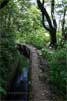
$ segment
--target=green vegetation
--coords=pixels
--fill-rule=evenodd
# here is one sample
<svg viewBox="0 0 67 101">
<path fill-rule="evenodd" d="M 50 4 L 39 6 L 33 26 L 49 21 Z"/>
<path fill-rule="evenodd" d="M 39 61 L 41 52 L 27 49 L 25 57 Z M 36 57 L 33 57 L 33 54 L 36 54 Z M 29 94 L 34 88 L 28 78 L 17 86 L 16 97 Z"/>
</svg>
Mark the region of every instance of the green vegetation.
<svg viewBox="0 0 67 101">
<path fill-rule="evenodd" d="M 23 72 L 23 68 L 29 68 L 29 59 L 28 59 L 22 55 L 20 53 L 19 56 L 20 62 L 19 69 L 20 67 L 19 72 L 22 73 Z"/>
<path fill-rule="evenodd" d="M 60 49 L 54 50 L 46 49 L 42 49 L 43 57 L 47 59 L 50 67 L 50 69 L 49 73 L 50 77 L 49 76 L 50 81 L 53 85 L 57 87 L 58 91 L 62 93 L 62 94 L 66 94 L 67 84 L 66 86 L 67 78 L 67 69 L 66 67 L 67 63 L 66 65 L 67 52 L 66 54 L 67 49 L 66 48 L 62 48 Z"/>
<path fill-rule="evenodd" d="M 17 10 L 16 6 L 13 1 L 10 1 L 9 4 L 0 11 L 0 96 L 3 95 L 7 94 L 7 88 L 9 80 L 11 80 L 13 77 L 12 78 L 12 72 L 13 72 L 17 71 L 15 70 L 19 63 L 19 71 L 20 71 L 24 70 L 21 68 L 24 68 L 25 64 L 27 64 L 27 63 L 25 58 L 20 56 L 19 52 L 17 51 L 16 44 L 16 31 L 18 30 L 14 29 L 17 27 L 14 23 L 15 18 L 16 14 L 17 12 L 18 14 L 18 8 Z M 14 73 L 13 75 L 14 77 Z"/>
<path fill-rule="evenodd" d="M 30 0 L 0 0 L 0 96 L 3 95 L 5 95 L 7 92 L 6 88 L 7 86 L 7 81 L 9 81 L 11 72 L 13 72 L 13 70 L 19 62 L 19 71 L 23 71 L 23 68 L 29 66 L 28 60 L 24 57 L 20 55 L 16 47 L 16 43 L 26 43 L 34 46 L 42 51 L 42 56 L 47 59 L 50 67 L 49 73 L 50 71 L 50 80 L 52 83 L 52 84 L 56 86 L 61 93 L 62 91 L 64 95 L 66 92 L 67 84 L 66 86 L 67 78 L 67 70 L 66 66 L 67 52 L 66 54 L 67 48 L 67 10 L 67 5 L 66 7 L 67 1 L 59 3 L 61 2 L 58 0 L 59 2 L 56 2 L 56 5 L 55 4 L 55 2 L 53 2 L 54 4 L 53 8 L 54 8 L 56 12 L 52 11 L 50 15 L 50 11 L 52 10 L 52 6 L 49 7 L 49 11 L 47 10 L 48 11 L 47 14 L 49 16 L 49 20 L 45 13 L 42 15 L 43 11 L 41 9 L 39 4 L 39 7 L 30 2 Z M 50 0 L 47 0 L 40 6 L 43 6 L 45 2 L 47 6 L 44 8 L 48 8 L 48 5 L 47 5 L 50 1 Z M 52 42 L 53 46 L 49 46 L 52 47 L 50 50 L 48 46 L 51 45 L 51 35 L 52 37 Z M 54 22 L 56 20 L 58 19 L 59 20 L 55 22 L 58 22 L 57 27 Z M 54 19 L 54 12 L 57 18 L 57 19 Z M 6 5 L 2 5 L 3 1 L 7 2 L 4 4 Z M 62 9 L 58 11 L 58 9 L 62 8 L 63 6 L 63 11 Z M 44 25 L 42 24 L 42 20 L 44 21 Z M 51 0 L 52 1 L 56 1 L 57 0 Z M 47 28 L 49 30 L 46 30 L 46 26 Z M 53 35 L 55 35 L 54 37 L 53 39 Z M 52 2 L 50 3 L 51 5 L 52 3 Z M 53 16 L 51 15 L 52 13 L 53 15 Z M 51 23 L 51 24 L 49 23 L 50 21 Z M 36 0 L 39 1 L 41 0 Z M 40 7 L 40 11 L 39 9 Z M 44 16 L 44 20 L 43 18 Z M 60 16 L 60 20 L 59 18 Z M 61 27 L 60 25 L 61 23 Z M 55 34 L 54 32 L 55 30 Z"/>
</svg>

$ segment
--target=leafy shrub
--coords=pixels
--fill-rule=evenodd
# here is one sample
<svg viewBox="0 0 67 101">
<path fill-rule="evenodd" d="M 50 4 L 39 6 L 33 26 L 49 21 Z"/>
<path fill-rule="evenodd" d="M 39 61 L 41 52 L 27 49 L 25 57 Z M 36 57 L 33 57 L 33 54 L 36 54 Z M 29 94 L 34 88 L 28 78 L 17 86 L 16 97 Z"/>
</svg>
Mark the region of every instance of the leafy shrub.
<svg viewBox="0 0 67 101">
<path fill-rule="evenodd" d="M 66 86 L 67 79 L 67 75 L 66 71 L 67 73 L 66 62 L 66 49 L 60 49 L 59 51 L 59 49 L 55 51 L 50 51 L 49 49 L 45 50 L 47 49 L 43 49 L 42 52 L 43 52 L 43 56 L 48 59 L 48 60 L 50 67 L 50 80 L 58 89 L 60 91 L 64 94 L 66 93 L 66 88 L 67 84 Z"/>
<path fill-rule="evenodd" d="M 43 48 L 46 44 L 47 43 L 48 43 L 50 39 L 49 36 L 44 35 L 49 33 L 46 33 L 42 31 L 43 32 L 38 32 L 39 28 L 37 31 L 37 33 L 33 32 L 27 34 L 23 34 L 20 38 L 20 35 L 18 40 L 17 38 L 17 42 L 25 43 L 30 44 L 38 48 L 39 49 Z"/>
<path fill-rule="evenodd" d="M 15 47 L 14 36 L 13 34 L 12 36 L 12 32 L 8 32 L 8 34 L 5 30 L 5 32 L 1 32 L 0 43 L 0 95 L 6 94 L 6 82 L 7 82 L 9 78 L 9 74 L 11 73 L 13 64 L 15 63 L 17 59 L 17 55 L 18 55 Z"/>
</svg>

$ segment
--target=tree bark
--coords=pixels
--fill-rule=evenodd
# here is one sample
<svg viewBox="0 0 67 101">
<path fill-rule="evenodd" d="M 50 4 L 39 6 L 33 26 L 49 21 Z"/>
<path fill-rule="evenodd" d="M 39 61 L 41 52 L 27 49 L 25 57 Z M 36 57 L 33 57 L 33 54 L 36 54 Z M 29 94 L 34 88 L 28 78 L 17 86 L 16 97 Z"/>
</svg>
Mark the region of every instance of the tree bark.
<svg viewBox="0 0 67 101">
<path fill-rule="evenodd" d="M 55 46 L 57 44 L 57 39 L 56 39 L 57 23 L 56 23 L 56 20 L 54 15 L 54 5 L 55 5 L 55 0 L 51 0 L 51 18 L 50 18 L 49 14 L 44 6 L 44 0 L 42 0 L 42 4 L 40 0 L 37 0 L 37 3 L 40 10 L 42 14 L 42 23 L 44 28 L 50 33 L 50 39 L 51 39 L 51 43 L 50 44 L 52 47 Z M 48 24 L 48 26 L 45 24 L 45 19 L 44 18 L 46 18 L 46 20 Z M 51 19 L 52 18 L 52 19 Z"/>
<path fill-rule="evenodd" d="M 64 11 L 62 23 L 62 36 L 64 40 L 65 38 L 65 19 L 66 13 L 66 9 L 64 7 Z"/>
<path fill-rule="evenodd" d="M 50 45 L 51 47 L 55 47 L 57 42 L 56 35 L 56 30 L 54 29 L 50 31 L 50 39 L 51 41 Z"/>
</svg>

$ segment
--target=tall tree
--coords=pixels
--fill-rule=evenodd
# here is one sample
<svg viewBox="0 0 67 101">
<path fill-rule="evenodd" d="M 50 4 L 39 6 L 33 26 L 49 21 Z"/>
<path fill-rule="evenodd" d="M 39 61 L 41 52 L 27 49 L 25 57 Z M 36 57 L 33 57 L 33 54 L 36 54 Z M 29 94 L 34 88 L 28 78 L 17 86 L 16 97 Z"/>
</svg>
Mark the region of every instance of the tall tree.
<svg viewBox="0 0 67 101">
<path fill-rule="evenodd" d="M 39 0 L 37 0 L 37 2 L 38 6 L 42 13 L 42 23 L 44 28 L 48 31 L 49 31 L 50 35 L 51 41 L 50 45 L 53 47 L 54 46 L 56 46 L 57 41 L 56 37 L 57 25 L 56 20 L 54 14 L 54 12 L 55 0 L 51 0 L 51 16 L 50 18 L 49 14 L 46 9 L 44 5 L 45 1 L 44 3 L 44 0 L 42 0 L 42 2 Z M 48 27 L 45 22 L 45 18 L 46 18 L 48 25 Z"/>
<path fill-rule="evenodd" d="M 65 40 L 65 19 L 66 13 L 66 9 L 64 8 L 63 16 L 62 25 L 62 35 Z"/>
<path fill-rule="evenodd" d="M 56 13 L 59 17 L 59 14 L 61 18 L 59 23 L 61 24 L 61 30 L 62 32 L 61 31 L 62 35 L 62 39 L 67 40 L 67 19 L 66 21 L 67 15 L 67 0 L 63 0 L 65 1 L 61 0 L 61 2 L 56 5 Z"/>
</svg>

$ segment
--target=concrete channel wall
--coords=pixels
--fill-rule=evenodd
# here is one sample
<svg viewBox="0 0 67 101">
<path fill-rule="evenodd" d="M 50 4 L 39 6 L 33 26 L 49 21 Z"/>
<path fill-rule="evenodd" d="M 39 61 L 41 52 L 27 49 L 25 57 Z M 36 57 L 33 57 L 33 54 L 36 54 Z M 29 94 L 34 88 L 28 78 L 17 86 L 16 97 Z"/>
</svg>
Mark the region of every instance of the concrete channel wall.
<svg viewBox="0 0 67 101">
<path fill-rule="evenodd" d="M 16 59 L 16 60 L 13 65 L 12 63 L 11 65 L 10 69 L 11 67 L 11 72 L 8 76 L 8 81 L 7 81 L 5 86 L 7 91 L 9 90 L 7 89 L 9 89 L 12 82 L 19 68 L 18 69 L 19 63 L 19 59 Z M 5 96 L 1 96 L 0 99 L 0 101 L 1 101 L 5 100 Z"/>
<path fill-rule="evenodd" d="M 17 48 L 21 54 L 22 54 L 29 59 L 30 63 L 29 72 L 28 77 L 29 75 L 29 81 L 30 79 L 29 84 L 30 84 L 29 91 L 29 96 L 32 96 L 30 95 L 34 96 L 33 93 L 36 92 L 37 88 L 37 83 L 34 83 L 38 81 L 34 81 L 39 79 L 38 78 L 36 74 L 38 73 L 38 56 L 36 52 L 36 49 L 33 47 L 29 45 L 23 44 L 17 44 Z M 9 80 L 7 82 L 6 86 L 7 92 L 10 87 L 12 81 L 16 74 L 18 70 L 19 64 L 19 60 L 17 59 L 16 63 L 12 64 L 11 68 L 12 67 L 13 68 L 9 76 Z M 2 96 L 0 100 L 1 101 L 1 99 L 4 100 L 5 99 L 5 95 L 3 98 Z M 35 67 L 37 69 L 35 72 Z M 30 89 L 31 86 L 32 89 Z M 35 79 L 36 77 L 37 79 Z"/>
</svg>

